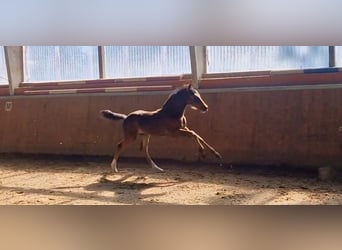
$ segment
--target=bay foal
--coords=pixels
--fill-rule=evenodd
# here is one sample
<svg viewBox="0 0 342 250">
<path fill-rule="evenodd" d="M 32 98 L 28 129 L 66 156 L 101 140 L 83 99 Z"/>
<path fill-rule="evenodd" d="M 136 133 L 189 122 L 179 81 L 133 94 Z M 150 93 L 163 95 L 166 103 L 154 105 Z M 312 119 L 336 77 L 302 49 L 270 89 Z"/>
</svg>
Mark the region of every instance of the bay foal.
<svg viewBox="0 0 342 250">
<path fill-rule="evenodd" d="M 151 159 L 148 148 L 150 137 L 152 135 L 162 136 L 164 135 L 193 137 L 199 146 L 199 151 L 202 157 L 203 155 L 205 147 L 218 158 L 222 158 L 220 154 L 202 138 L 195 132 L 187 127 L 186 120 L 184 113 L 187 105 L 206 113 L 208 106 L 203 100 L 197 90 L 193 88 L 191 85 L 181 88 L 170 94 L 170 95 L 161 108 L 154 111 L 137 110 L 127 115 L 113 112 L 109 110 L 102 110 L 101 113 L 104 118 L 115 120 L 123 120 L 123 126 L 124 138 L 118 143 L 111 166 L 113 171 L 118 172 L 117 162 L 121 154 L 128 145 L 134 142 L 137 138 L 138 134 L 143 135 L 141 149 L 144 150 L 145 156 L 151 167 L 160 171 L 164 171 Z"/>
</svg>

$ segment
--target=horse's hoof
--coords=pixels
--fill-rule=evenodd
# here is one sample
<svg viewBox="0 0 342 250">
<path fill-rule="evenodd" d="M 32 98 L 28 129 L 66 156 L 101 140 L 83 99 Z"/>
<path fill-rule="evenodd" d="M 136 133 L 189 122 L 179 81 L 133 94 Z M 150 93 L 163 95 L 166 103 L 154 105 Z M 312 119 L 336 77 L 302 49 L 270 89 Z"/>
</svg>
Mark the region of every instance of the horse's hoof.
<svg viewBox="0 0 342 250">
<path fill-rule="evenodd" d="M 158 171 L 163 172 L 165 171 L 161 168 L 157 166 L 157 164 L 152 161 L 151 160 L 150 165 L 151 167 L 158 170 Z"/>
<path fill-rule="evenodd" d="M 118 173 L 119 172 L 116 166 L 111 166 L 112 173 Z"/>
<path fill-rule="evenodd" d="M 118 173 L 117 164 L 116 158 L 115 160 L 114 158 L 111 164 L 112 173 L 113 172 Z"/>
<path fill-rule="evenodd" d="M 165 172 L 164 171 L 163 169 L 158 167 L 159 166 L 153 165 L 152 164 L 152 168 L 153 168 L 161 172 Z"/>
<path fill-rule="evenodd" d="M 162 169 L 158 167 L 153 167 L 160 172 L 164 172 L 164 169 Z"/>
<path fill-rule="evenodd" d="M 221 157 L 220 153 L 216 152 L 214 153 L 217 158 L 222 159 L 222 155 Z"/>
</svg>

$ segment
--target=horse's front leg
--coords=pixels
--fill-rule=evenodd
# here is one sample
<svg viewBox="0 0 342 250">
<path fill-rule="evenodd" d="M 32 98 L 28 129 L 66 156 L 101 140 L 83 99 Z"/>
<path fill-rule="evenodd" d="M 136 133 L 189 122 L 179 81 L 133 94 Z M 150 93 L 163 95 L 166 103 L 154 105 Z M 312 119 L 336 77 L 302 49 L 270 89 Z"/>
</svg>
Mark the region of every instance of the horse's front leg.
<svg viewBox="0 0 342 250">
<path fill-rule="evenodd" d="M 201 161 L 205 159 L 205 149 L 200 140 L 196 137 L 195 139 L 197 142 L 199 146 L 198 153 L 199 151 L 198 160 Z"/>
<path fill-rule="evenodd" d="M 186 128 L 179 129 L 177 132 L 177 134 L 184 136 L 190 136 L 194 138 L 200 146 L 201 150 L 203 148 L 203 144 L 204 145 L 218 158 L 222 159 L 222 156 L 211 146 L 200 136 L 194 131 L 189 129 L 190 128 L 184 127 Z"/>
</svg>

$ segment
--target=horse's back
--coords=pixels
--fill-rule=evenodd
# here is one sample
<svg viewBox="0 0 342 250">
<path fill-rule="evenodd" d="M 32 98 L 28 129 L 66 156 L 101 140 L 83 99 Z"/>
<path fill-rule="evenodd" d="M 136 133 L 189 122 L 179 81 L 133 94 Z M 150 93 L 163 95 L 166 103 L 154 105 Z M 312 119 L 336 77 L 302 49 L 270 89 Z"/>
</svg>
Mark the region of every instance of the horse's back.
<svg viewBox="0 0 342 250">
<path fill-rule="evenodd" d="M 137 110 L 132 112 L 127 116 L 139 116 L 148 115 L 154 113 L 151 111 L 141 110 Z"/>
</svg>

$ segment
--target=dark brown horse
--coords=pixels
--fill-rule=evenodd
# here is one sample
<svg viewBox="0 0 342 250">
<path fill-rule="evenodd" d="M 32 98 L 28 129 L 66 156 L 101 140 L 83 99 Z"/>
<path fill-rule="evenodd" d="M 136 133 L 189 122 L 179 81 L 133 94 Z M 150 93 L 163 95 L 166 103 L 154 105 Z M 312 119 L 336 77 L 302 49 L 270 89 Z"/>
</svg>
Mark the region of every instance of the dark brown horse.
<svg viewBox="0 0 342 250">
<path fill-rule="evenodd" d="M 126 115 L 118 113 L 115 113 L 109 110 L 102 110 L 101 113 L 104 118 L 115 120 L 124 120 L 123 125 L 124 139 L 118 143 L 111 166 L 113 171 L 118 172 L 117 166 L 117 162 L 121 154 L 127 146 L 136 140 L 138 135 L 139 134 L 143 136 L 141 149 L 145 151 L 145 156 L 149 164 L 154 168 L 163 171 L 163 169 L 159 168 L 150 157 L 148 149 L 149 141 L 151 135 L 164 135 L 193 137 L 199 145 L 199 151 L 202 157 L 206 146 L 217 158 L 222 158 L 220 154 L 195 132 L 186 126 L 186 119 L 184 114 L 186 106 L 189 105 L 193 108 L 205 112 L 208 110 L 208 105 L 203 100 L 197 90 L 193 88 L 191 84 L 172 93 L 160 109 L 153 111 L 148 111 L 138 110 Z"/>
</svg>

